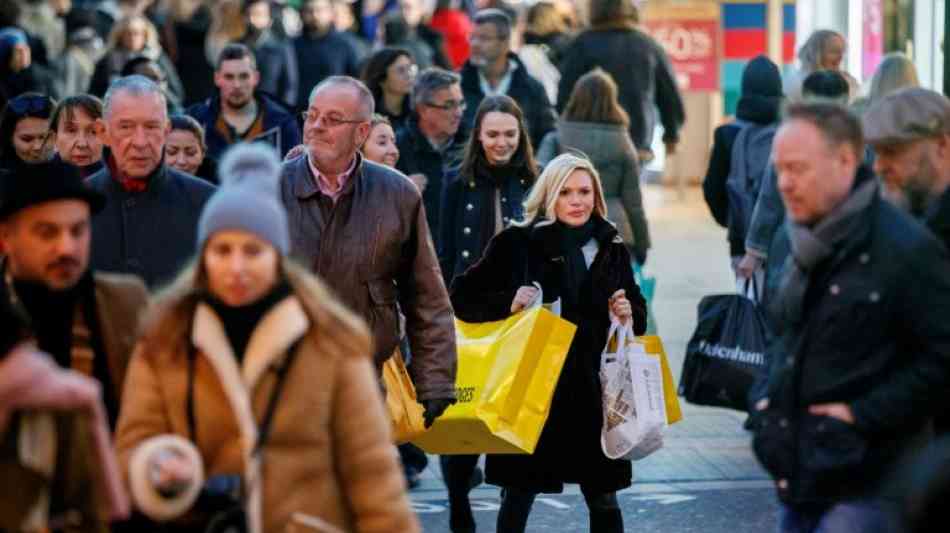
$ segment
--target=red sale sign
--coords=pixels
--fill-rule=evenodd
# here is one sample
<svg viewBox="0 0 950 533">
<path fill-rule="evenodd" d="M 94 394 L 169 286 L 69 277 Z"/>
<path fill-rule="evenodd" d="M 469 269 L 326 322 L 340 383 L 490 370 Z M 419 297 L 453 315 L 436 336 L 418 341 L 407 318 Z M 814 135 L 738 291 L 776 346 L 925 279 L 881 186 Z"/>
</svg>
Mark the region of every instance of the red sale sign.
<svg viewBox="0 0 950 533">
<path fill-rule="evenodd" d="M 663 46 L 671 62 L 681 90 L 698 91 L 718 91 L 720 78 L 719 62 L 721 57 L 720 44 L 720 25 L 718 5 L 705 2 L 688 2 L 667 6 L 647 6 L 644 12 L 644 29 Z"/>
</svg>

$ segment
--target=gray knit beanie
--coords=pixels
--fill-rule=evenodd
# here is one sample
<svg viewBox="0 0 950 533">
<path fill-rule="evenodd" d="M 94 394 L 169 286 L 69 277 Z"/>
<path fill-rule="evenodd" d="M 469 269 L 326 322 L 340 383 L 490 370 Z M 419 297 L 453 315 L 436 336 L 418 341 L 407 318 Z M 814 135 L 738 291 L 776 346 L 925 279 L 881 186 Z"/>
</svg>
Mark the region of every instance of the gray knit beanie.
<svg viewBox="0 0 950 533">
<path fill-rule="evenodd" d="M 270 243 L 282 255 L 289 255 L 289 232 L 286 212 L 278 197 L 281 164 L 276 152 L 273 148 L 261 143 L 240 143 L 229 149 L 222 158 L 218 172 L 221 185 L 205 205 L 198 224 L 198 247 L 203 250 L 208 238 L 216 232 L 224 230 L 241 230 L 249 232 Z"/>
</svg>

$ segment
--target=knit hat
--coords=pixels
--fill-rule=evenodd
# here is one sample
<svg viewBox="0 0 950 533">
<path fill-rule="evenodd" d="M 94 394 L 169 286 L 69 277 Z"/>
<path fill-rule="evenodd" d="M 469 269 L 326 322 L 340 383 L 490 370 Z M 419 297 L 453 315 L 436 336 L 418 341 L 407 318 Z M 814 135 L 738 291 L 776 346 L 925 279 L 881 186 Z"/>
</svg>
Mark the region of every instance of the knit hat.
<svg viewBox="0 0 950 533">
<path fill-rule="evenodd" d="M 218 173 L 221 186 L 207 202 L 199 220 L 198 229 L 198 241 L 199 249 L 203 248 L 208 238 L 218 231 L 231 230 L 241 230 L 251 233 L 274 246 L 283 256 L 289 253 L 289 232 L 286 212 L 278 197 L 281 163 L 274 149 L 262 143 L 240 143 L 228 150 L 221 160 Z"/>
<path fill-rule="evenodd" d="M 13 26 L 0 29 L 0 58 L 8 58 L 10 50 L 19 45 L 29 45 L 27 34 L 22 30 Z"/>
</svg>

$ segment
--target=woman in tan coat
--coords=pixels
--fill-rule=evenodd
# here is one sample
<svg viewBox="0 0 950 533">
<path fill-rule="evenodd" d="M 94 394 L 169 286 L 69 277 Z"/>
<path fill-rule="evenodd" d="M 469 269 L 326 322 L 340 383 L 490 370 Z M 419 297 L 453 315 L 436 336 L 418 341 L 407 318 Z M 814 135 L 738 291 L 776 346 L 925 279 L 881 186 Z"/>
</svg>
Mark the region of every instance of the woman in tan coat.
<svg viewBox="0 0 950 533">
<path fill-rule="evenodd" d="M 281 533 L 287 531 L 419 531 L 411 512 L 370 357 L 371 349 L 366 326 L 332 297 L 323 284 L 286 259 L 289 243 L 285 214 L 276 197 L 279 162 L 274 152 L 261 145 L 245 145 L 228 153 L 220 166 L 225 185 L 209 200 L 198 226 L 200 256 L 157 301 L 130 366 L 117 435 L 117 450 L 137 509 L 158 521 L 176 521 L 174 531 L 203 530 L 213 517 L 244 523 L 251 533 Z"/>
</svg>

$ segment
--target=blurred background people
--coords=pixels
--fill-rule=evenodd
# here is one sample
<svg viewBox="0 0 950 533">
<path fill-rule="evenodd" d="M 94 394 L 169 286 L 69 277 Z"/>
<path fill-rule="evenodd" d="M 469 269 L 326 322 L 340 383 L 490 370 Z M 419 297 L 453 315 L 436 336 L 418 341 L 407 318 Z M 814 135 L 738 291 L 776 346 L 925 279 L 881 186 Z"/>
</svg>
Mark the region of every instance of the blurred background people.
<svg viewBox="0 0 950 533">
<path fill-rule="evenodd" d="M 296 110 L 301 111 L 307 109 L 309 93 L 322 80 L 333 75 L 359 76 L 361 58 L 359 52 L 335 27 L 336 11 L 334 4 L 340 0 L 303 0 L 300 10 L 304 31 L 292 41 L 299 72 L 299 86 L 297 92 Z"/>
<path fill-rule="evenodd" d="M 375 52 L 371 55 L 364 66 L 361 78 L 373 94 L 375 102 L 375 111 L 388 119 L 397 131 L 408 121 L 411 112 L 410 96 L 418 71 L 418 67 L 409 51 L 405 49 L 386 47 Z"/>
<path fill-rule="evenodd" d="M 200 178 L 213 184 L 218 184 L 217 165 L 216 159 L 209 155 L 205 141 L 205 133 L 203 127 L 192 117 L 182 114 L 170 116 L 171 129 L 165 142 L 165 164 L 169 167 Z"/>
<path fill-rule="evenodd" d="M 658 118 L 664 129 L 663 138 L 667 154 L 675 153 L 680 130 L 685 120 L 685 111 L 670 63 L 662 47 L 648 35 L 637 28 L 640 11 L 628 0 L 592 0 L 590 4 L 590 28 L 582 33 L 566 48 L 561 66 L 562 76 L 558 92 L 558 110 L 564 110 L 575 82 L 594 67 L 599 67 L 612 76 L 618 87 L 620 103 L 630 118 L 630 135 L 643 163 L 649 162 L 654 157 L 651 148 L 654 129 Z"/>
<path fill-rule="evenodd" d="M 487 9 L 477 13 L 474 20 L 475 25 L 471 39 L 472 48 L 469 60 L 460 72 L 462 87 L 467 107 L 464 120 L 468 129 L 473 126 L 474 116 L 482 99 L 490 95 L 503 94 L 512 98 L 523 111 L 532 146 L 538 146 L 545 135 L 554 128 L 556 120 L 555 112 L 544 88 L 539 81 L 531 76 L 517 55 L 512 52 L 514 22 L 508 14 L 498 9 Z"/>
<path fill-rule="evenodd" d="M 799 100 L 803 98 L 802 86 L 804 81 L 811 73 L 821 70 L 830 70 L 840 73 L 848 83 L 849 88 L 848 95 L 849 101 L 858 95 L 860 88 L 859 82 L 852 76 L 842 69 L 842 63 L 845 56 L 847 42 L 844 36 L 833 30 L 818 30 L 813 32 L 799 49 L 798 54 L 799 64 L 798 69 L 786 76 L 783 85 L 783 92 L 791 100 Z"/>
<path fill-rule="evenodd" d="M 538 151 L 538 159 L 543 166 L 561 153 L 578 151 L 588 157 L 600 173 L 607 209 L 607 218 L 614 224 L 632 256 L 640 266 L 645 264 L 651 240 L 640 188 L 640 167 L 636 149 L 629 135 L 629 117 L 619 104 L 617 87 L 610 75 L 599 68 L 578 79 L 555 131 L 547 135 Z"/>
<path fill-rule="evenodd" d="M 555 4 L 544 0 L 535 3 L 527 10 L 522 44 L 516 52 L 530 75 L 538 80 L 544 87 L 550 102 L 557 102 L 558 87 L 561 76 L 559 66 L 566 48 L 570 43 L 567 23 Z"/>
<path fill-rule="evenodd" d="M 168 84 L 168 90 L 179 102 L 183 96 L 183 86 L 173 64 L 164 51 L 159 41 L 156 27 L 143 15 L 134 15 L 119 20 L 110 32 L 106 52 L 97 64 L 88 92 L 97 96 L 103 96 L 111 83 L 121 75 L 122 70 L 129 60 L 137 56 L 145 56 L 157 62 L 163 71 Z"/>
<path fill-rule="evenodd" d="M 470 39 L 473 27 L 473 23 L 463 0 L 437 0 L 435 10 L 429 22 L 429 26 L 433 29 L 440 32 L 444 37 L 445 51 L 453 70 L 459 70 L 468 59 L 470 54 Z"/>
<path fill-rule="evenodd" d="M 23 30 L 15 27 L 0 27 L 0 105 L 4 105 L 8 100 L 27 92 L 34 92 L 49 94 L 53 91 L 53 78 L 41 67 L 35 63 L 34 53 L 27 35 Z"/>
<path fill-rule="evenodd" d="M 9 100 L 6 104 L 0 124 L 0 169 L 12 170 L 24 164 L 31 164 L 46 161 L 52 153 L 52 146 L 49 142 L 50 130 L 50 120 L 56 103 L 50 97 L 39 93 L 28 92 Z"/>
<path fill-rule="evenodd" d="M 211 6 L 217 3 L 209 0 L 169 0 L 166 19 L 161 28 L 161 41 L 168 56 L 174 65 L 177 72 L 183 74 L 181 78 L 184 95 L 180 102 L 182 106 L 187 106 L 208 98 L 214 92 L 213 77 L 213 62 L 209 61 L 205 53 L 205 45 L 212 26 L 213 16 Z"/>
<path fill-rule="evenodd" d="M 245 23 L 245 32 L 239 41 L 254 51 L 260 75 L 259 87 L 261 91 L 267 93 L 291 108 L 297 104 L 297 93 L 299 86 L 299 72 L 295 54 L 292 44 L 274 31 L 273 7 L 270 0 L 248 0 L 244 2 L 242 13 Z"/>
<path fill-rule="evenodd" d="M 141 75 L 151 80 L 159 86 L 165 94 L 168 113 L 173 114 L 181 112 L 181 105 L 180 101 L 170 90 L 167 78 L 159 63 L 147 56 L 139 55 L 131 58 L 122 69 L 120 73 L 120 77 L 135 75 Z"/>
<path fill-rule="evenodd" d="M 86 178 L 103 168 L 103 145 L 97 130 L 97 123 L 102 117 L 103 106 L 101 100 L 92 95 L 82 94 L 64 98 L 53 110 L 50 122 L 50 142 L 53 146 L 56 154 L 63 161 L 77 167 L 82 178 Z"/>
</svg>

